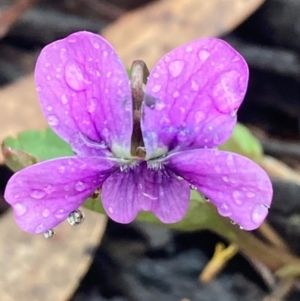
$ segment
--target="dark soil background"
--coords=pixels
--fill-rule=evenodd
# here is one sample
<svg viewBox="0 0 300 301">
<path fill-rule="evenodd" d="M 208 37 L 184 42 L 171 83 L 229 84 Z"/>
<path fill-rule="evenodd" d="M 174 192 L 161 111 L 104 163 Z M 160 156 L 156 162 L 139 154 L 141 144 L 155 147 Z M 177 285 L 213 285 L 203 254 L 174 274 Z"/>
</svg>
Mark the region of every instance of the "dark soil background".
<svg viewBox="0 0 300 301">
<path fill-rule="evenodd" d="M 91 267 L 71 301 L 100 301 L 104 300 L 121 301 L 178 301 L 182 300 L 199 301 L 259 301 L 269 294 L 269 289 L 261 277 L 247 260 L 239 255 L 230 262 L 224 271 L 208 284 L 201 283 L 198 279 L 200 273 L 211 257 L 216 243 L 223 240 L 210 232 L 181 233 L 152 225 L 136 223 L 126 226 L 109 222 L 103 241 L 97 250 L 87 250 L 94 254 L 94 260 Z M 284 161 L 294 168 L 299 170 L 300 162 L 300 39 L 300 0 L 267 0 L 261 8 L 235 31 L 224 37 L 243 54 L 250 66 L 250 81 L 247 97 L 239 112 L 239 121 L 251 127 L 261 140 L 266 152 Z M 148 2 L 144 0 L 120 1 L 97 1 L 106 4 L 98 9 L 92 6 L 96 1 L 73 1 L 69 0 L 57 1 L 45 0 L 20 19 L 0 42 L 0 85 L 5 85 L 21 77 L 31 70 L 40 49 L 46 44 L 82 28 L 95 32 L 116 19 L 128 10 Z M 274 190 L 274 202 L 268 219 L 277 231 L 285 238 L 296 253 L 300 255 L 300 186 L 273 178 Z M 0 166 L 0 188 L 2 193 L 11 172 L 4 167 Z M 300 300 L 300 291 L 294 289 L 285 300 L 292 301 Z M 1 212 L 7 209 L 7 205 L 0 198 L 0 208 Z M 6 5 L 9 1 L 0 0 L 0 5 Z"/>
</svg>

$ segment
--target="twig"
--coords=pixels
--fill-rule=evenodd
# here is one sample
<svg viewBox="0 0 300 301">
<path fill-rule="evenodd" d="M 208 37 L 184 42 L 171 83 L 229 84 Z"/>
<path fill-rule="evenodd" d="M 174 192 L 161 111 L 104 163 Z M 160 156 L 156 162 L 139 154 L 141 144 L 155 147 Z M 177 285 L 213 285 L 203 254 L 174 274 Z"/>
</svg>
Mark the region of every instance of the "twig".
<svg viewBox="0 0 300 301">
<path fill-rule="evenodd" d="M 286 280 L 281 280 L 271 294 L 263 299 L 263 301 L 284 301 L 286 296 L 288 295 L 295 284 L 296 279 L 284 279 Z"/>
<path fill-rule="evenodd" d="M 4 37 L 12 26 L 26 10 L 35 4 L 39 0 L 18 0 L 11 6 L 7 9 L 3 11 L 0 12 L 0 39 Z"/>
<path fill-rule="evenodd" d="M 282 238 L 281 238 L 267 222 L 264 222 L 258 230 L 261 235 L 271 244 L 283 250 L 288 251 L 289 251 L 289 248 Z"/>
</svg>

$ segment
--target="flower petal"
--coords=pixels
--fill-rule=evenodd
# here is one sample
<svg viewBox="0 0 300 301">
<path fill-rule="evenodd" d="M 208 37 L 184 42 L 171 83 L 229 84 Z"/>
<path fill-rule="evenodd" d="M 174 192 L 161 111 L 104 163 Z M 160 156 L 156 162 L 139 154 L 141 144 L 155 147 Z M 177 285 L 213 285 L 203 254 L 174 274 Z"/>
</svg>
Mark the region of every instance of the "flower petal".
<svg viewBox="0 0 300 301">
<path fill-rule="evenodd" d="M 255 163 L 247 158 L 236 154 L 210 149 L 204 149 L 200 150 L 194 150 L 173 154 L 166 161 L 169 167 L 176 173 L 181 176 L 194 185 L 207 197 L 216 205 L 220 215 L 227 216 L 246 230 L 252 230 L 258 228 L 267 216 L 268 210 L 272 200 L 272 185 L 268 176 L 264 170 Z"/>
<path fill-rule="evenodd" d="M 118 56 L 110 44 L 100 36 L 89 32 L 77 32 L 63 39 L 50 44 L 43 49 L 37 61 L 35 72 L 35 79 L 41 105 L 49 124 L 58 135 L 71 144 L 75 152 L 82 155 L 96 155 L 90 148 L 96 148 L 99 155 L 107 151 L 106 145 L 115 153 L 121 153 L 122 157 L 130 155 L 130 151 L 132 128 L 132 99 L 128 76 L 125 68 Z"/>
<path fill-rule="evenodd" d="M 100 187 L 105 179 L 110 175 L 111 171 L 115 164 L 107 159 L 93 157 L 88 158 L 66 157 L 43 162 L 30 166 L 14 174 L 7 184 L 4 197 L 9 204 L 13 206 L 16 221 L 20 228 L 27 232 L 36 233 L 42 233 L 49 229 L 58 225 L 68 217 L 69 213 L 78 208 L 96 189 Z"/>
<path fill-rule="evenodd" d="M 143 107 L 143 118 L 141 124 L 143 136 L 148 158 L 152 158 L 173 149 L 180 150 L 217 146 L 229 138 L 236 122 L 236 112 L 245 96 L 248 80 L 248 67 L 242 56 L 224 41 L 214 38 L 207 38 L 198 40 L 178 48 L 164 56 L 151 71 L 146 89 Z"/>
<path fill-rule="evenodd" d="M 188 208 L 190 193 L 189 184 L 185 181 L 176 177 L 173 173 L 166 169 L 151 169 L 147 167 L 147 163 L 143 162 L 134 168 L 129 168 L 123 171 L 117 172 L 111 175 L 104 183 L 102 187 L 102 200 L 104 208 L 109 217 L 115 221 L 121 223 L 129 223 L 135 218 L 139 211 L 152 211 L 163 223 L 173 223 L 182 219 Z"/>
</svg>

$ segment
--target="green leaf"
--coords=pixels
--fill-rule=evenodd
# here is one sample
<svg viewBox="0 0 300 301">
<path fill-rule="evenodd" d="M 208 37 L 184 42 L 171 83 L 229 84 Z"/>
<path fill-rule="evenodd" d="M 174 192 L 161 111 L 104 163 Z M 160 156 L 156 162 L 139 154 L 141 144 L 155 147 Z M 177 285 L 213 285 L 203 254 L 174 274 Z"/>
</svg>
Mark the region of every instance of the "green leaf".
<svg viewBox="0 0 300 301">
<path fill-rule="evenodd" d="M 262 147 L 260 143 L 257 138 L 253 136 L 249 129 L 243 125 L 239 123 L 237 123 L 234 129 L 232 136 L 223 144 L 218 149 L 223 150 L 234 152 L 245 156 L 258 163 L 262 160 L 263 152 Z"/>
<path fill-rule="evenodd" d="M 10 162 L 5 150 L 7 150 L 19 153 L 23 156 L 28 155 L 35 159 L 37 162 L 40 161 L 52 159 L 59 157 L 61 157 L 73 155 L 71 148 L 68 144 L 53 132 L 49 127 L 45 131 L 31 130 L 27 130 L 19 134 L 16 138 L 12 137 L 9 137 L 5 139 L 2 145 L 2 151 L 4 148 L 4 156 L 5 162 L 13 171 L 17 171 L 14 166 L 12 168 Z M 16 151 L 23 151 L 19 152 Z"/>
</svg>

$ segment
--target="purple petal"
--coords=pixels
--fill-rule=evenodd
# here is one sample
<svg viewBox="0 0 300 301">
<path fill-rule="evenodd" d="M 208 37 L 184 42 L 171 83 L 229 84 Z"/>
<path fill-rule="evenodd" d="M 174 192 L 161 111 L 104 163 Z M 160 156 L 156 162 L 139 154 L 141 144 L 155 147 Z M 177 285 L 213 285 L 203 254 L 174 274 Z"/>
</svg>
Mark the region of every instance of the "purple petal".
<svg viewBox="0 0 300 301">
<path fill-rule="evenodd" d="M 87 158 L 68 157 L 51 160 L 39 163 L 26 168 L 14 174 L 7 184 L 5 192 L 5 200 L 13 206 L 16 221 L 20 228 L 27 232 L 36 233 L 40 233 L 45 231 L 58 225 L 68 217 L 69 213 L 78 208 L 95 190 L 101 186 L 103 182 L 110 174 L 115 164 L 107 159 L 91 157 Z"/>
<path fill-rule="evenodd" d="M 252 230 L 258 228 L 267 216 L 268 210 L 272 200 L 272 186 L 269 178 L 265 171 L 255 163 L 245 157 L 232 153 L 209 149 L 204 149 L 200 150 L 192 150 L 172 155 L 167 159 L 167 163 L 174 172 L 181 176 L 194 185 L 217 206 L 220 215 L 227 216 L 246 230 Z"/>
<path fill-rule="evenodd" d="M 242 56 L 224 41 L 213 38 L 207 38 L 194 41 L 171 52 L 162 58 L 152 70 L 147 84 L 143 108 L 144 117 L 141 124 L 148 159 L 152 158 L 173 149 L 181 150 L 217 146 L 229 138 L 236 122 L 236 111 L 239 107 L 245 95 L 248 81 L 248 67 Z"/>
<path fill-rule="evenodd" d="M 178 179 L 173 173 L 165 169 L 161 169 L 155 170 L 147 167 L 147 163 L 144 162 L 133 168 L 128 168 L 122 172 L 117 172 L 111 175 L 104 183 L 102 187 L 102 200 L 104 208 L 109 217 L 115 221 L 121 223 L 129 223 L 135 218 L 139 211 L 152 211 L 163 223 L 173 223 L 181 220 L 184 216 L 188 208 L 190 193 L 189 185 L 186 181 Z"/>
<path fill-rule="evenodd" d="M 125 157 L 130 155 L 130 151 L 132 127 L 132 101 L 129 80 L 125 69 L 118 56 L 110 44 L 100 36 L 89 32 L 79 32 L 71 35 L 66 38 L 50 44 L 43 49 L 37 61 L 35 72 L 35 79 L 41 105 L 49 124 L 58 135 L 71 144 L 75 152 L 82 155 L 95 155 L 90 146 L 96 147 L 98 156 L 107 151 L 106 146 L 113 152 Z"/>
</svg>

